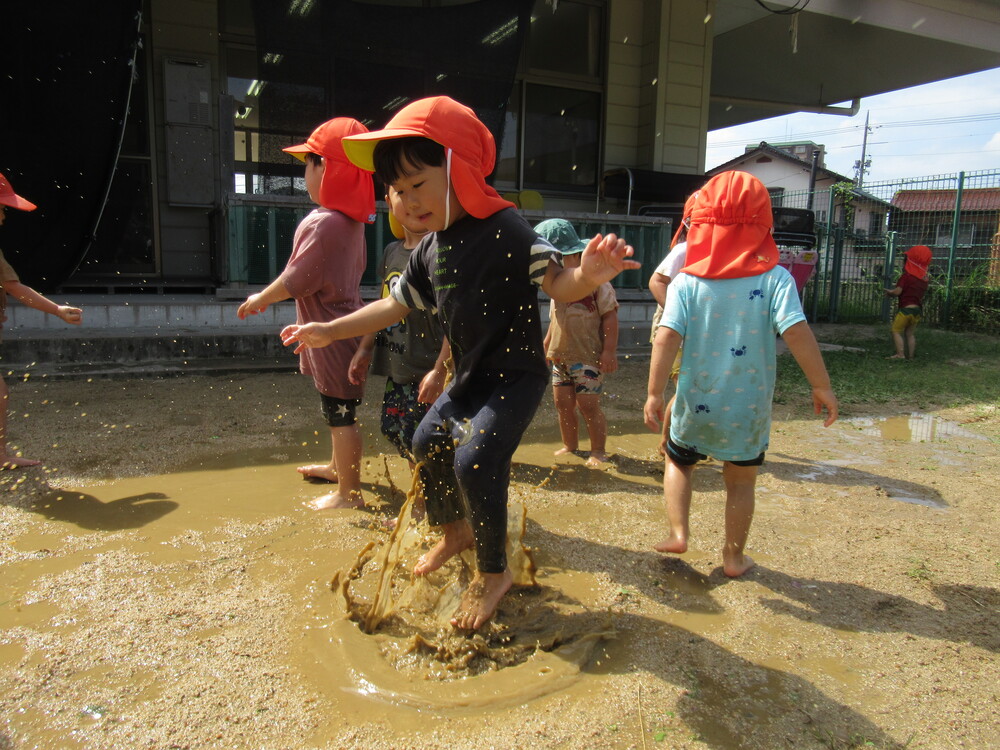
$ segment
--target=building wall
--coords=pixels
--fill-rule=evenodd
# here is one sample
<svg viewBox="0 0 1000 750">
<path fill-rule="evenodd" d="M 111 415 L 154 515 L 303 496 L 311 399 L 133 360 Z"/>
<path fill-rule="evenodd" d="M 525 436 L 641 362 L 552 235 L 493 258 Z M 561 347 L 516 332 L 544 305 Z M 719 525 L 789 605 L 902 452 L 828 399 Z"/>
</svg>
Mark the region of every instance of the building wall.
<svg viewBox="0 0 1000 750">
<path fill-rule="evenodd" d="M 204 62 L 209 66 L 211 83 L 208 100 L 211 111 L 211 126 L 198 140 L 207 144 L 207 152 L 201 157 L 211 164 L 212 187 L 200 186 L 215 202 L 220 194 L 218 139 L 219 45 L 217 0 L 149 0 L 148 23 L 151 52 L 152 81 L 151 94 L 155 138 L 156 192 L 159 221 L 159 249 L 161 274 L 164 285 L 190 286 L 211 285 L 214 274 L 212 251 L 212 206 L 182 206 L 171 202 L 168 189 L 168 149 L 190 148 L 191 144 L 177 143 L 176 138 L 184 138 L 184 133 L 171 135 L 176 141 L 169 144 L 165 110 L 164 65 L 167 59 Z"/>
<path fill-rule="evenodd" d="M 610 6 L 610 26 L 605 169 L 632 167 L 693 174 L 702 172 L 707 142 L 708 103 L 712 52 L 712 28 L 709 18 L 714 2 L 698 0 L 614 0 Z"/>
</svg>

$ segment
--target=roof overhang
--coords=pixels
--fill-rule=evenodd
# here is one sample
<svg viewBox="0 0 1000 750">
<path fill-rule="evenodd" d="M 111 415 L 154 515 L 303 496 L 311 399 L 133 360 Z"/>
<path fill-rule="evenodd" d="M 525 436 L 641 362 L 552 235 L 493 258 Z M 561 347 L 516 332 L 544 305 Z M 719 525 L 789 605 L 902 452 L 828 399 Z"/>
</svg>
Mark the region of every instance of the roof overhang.
<svg viewBox="0 0 1000 750">
<path fill-rule="evenodd" d="M 1000 6 L 993 0 L 808 0 L 803 12 L 792 15 L 767 12 L 756 0 L 717 0 L 713 18 L 714 34 L 709 131 L 799 111 L 856 114 L 861 98 L 989 69 L 1000 67 Z M 802 5 L 802 0 L 765 0 L 764 5 L 778 11 Z"/>
</svg>

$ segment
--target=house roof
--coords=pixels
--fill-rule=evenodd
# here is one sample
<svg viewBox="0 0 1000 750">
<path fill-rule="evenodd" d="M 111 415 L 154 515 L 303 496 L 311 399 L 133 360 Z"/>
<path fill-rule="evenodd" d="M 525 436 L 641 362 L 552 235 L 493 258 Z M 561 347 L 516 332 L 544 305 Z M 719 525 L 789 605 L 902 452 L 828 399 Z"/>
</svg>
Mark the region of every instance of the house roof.
<svg viewBox="0 0 1000 750">
<path fill-rule="evenodd" d="M 955 207 L 956 189 L 933 189 L 931 190 L 900 190 L 893 196 L 892 205 L 901 211 L 917 211 L 940 212 L 953 211 Z M 974 188 L 963 190 L 961 211 L 1000 211 L 1000 188 Z"/>
<path fill-rule="evenodd" d="M 807 172 L 811 170 L 811 163 L 796 157 L 792 154 L 763 141 L 757 147 L 711 169 L 706 171 L 706 179 L 723 172 L 739 168 L 746 163 L 754 160 L 762 155 L 780 159 L 786 162 L 794 168 L 799 168 Z M 817 167 L 817 177 L 821 179 L 830 179 L 837 183 L 853 183 L 853 179 L 823 167 Z M 890 205 L 887 201 L 861 188 L 855 186 L 850 190 L 855 196 L 875 204 Z"/>
<path fill-rule="evenodd" d="M 734 169 L 750 160 L 754 160 L 762 155 L 781 159 L 808 172 L 812 167 L 811 162 L 801 159 L 786 151 L 762 141 L 757 147 L 711 169 L 706 171 L 706 176 L 711 176 Z M 832 179 L 837 182 L 850 182 L 851 178 L 847 177 L 819 165 L 817 169 L 817 176 L 823 179 Z"/>
</svg>

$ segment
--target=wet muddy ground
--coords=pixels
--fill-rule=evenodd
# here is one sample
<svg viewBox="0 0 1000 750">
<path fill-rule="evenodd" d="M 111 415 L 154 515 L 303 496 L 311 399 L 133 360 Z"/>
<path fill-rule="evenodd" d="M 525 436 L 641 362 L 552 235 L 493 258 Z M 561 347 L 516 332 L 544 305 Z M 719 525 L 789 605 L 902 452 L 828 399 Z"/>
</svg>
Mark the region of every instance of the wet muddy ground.
<svg viewBox="0 0 1000 750">
<path fill-rule="evenodd" d="M 311 512 L 303 504 L 329 488 L 302 481 L 294 466 L 328 457 L 328 438 L 310 382 L 295 374 L 11 383 L 12 441 L 46 467 L 0 473 L 0 748 L 245 747 L 274 748 L 706 748 L 997 748 L 1000 558 L 997 554 L 1000 416 L 995 405 L 921 412 L 853 408 L 826 431 L 803 403 L 778 406 L 748 550 L 759 566 L 737 582 L 720 574 L 723 495 L 719 464 L 702 464 L 695 471 L 691 551 L 678 559 L 651 550 L 666 532 L 657 441 L 641 424 L 647 359 L 626 361 L 606 387 L 612 461 L 604 470 L 588 469 L 580 456 L 552 458 L 558 436 L 554 411 L 547 400 L 515 458 L 512 500 L 525 506 L 524 540 L 535 562 L 537 586 L 514 588 L 484 638 L 451 640 L 426 623 L 419 642 L 400 620 L 376 636 L 362 633 L 329 585 L 371 542 L 376 555 L 390 538 L 382 522 L 400 509 L 409 483 L 406 466 L 373 431 L 380 380 L 371 381 L 366 408 L 365 511 Z M 513 663 L 488 666 L 482 643 L 506 646 L 538 641 Z"/>
</svg>

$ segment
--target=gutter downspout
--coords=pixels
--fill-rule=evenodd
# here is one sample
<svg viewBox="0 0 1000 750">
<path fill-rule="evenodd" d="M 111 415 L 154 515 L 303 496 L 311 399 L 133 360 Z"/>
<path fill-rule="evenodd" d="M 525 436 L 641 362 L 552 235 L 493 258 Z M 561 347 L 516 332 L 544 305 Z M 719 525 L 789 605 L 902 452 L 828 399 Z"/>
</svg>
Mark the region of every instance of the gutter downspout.
<svg viewBox="0 0 1000 750">
<path fill-rule="evenodd" d="M 861 102 L 860 98 L 853 98 L 849 108 L 822 105 L 816 106 L 801 105 L 792 103 L 724 96 L 711 95 L 710 102 L 773 109 L 788 112 L 803 112 L 846 116 L 850 117 L 856 115 L 860 110 Z"/>
</svg>

